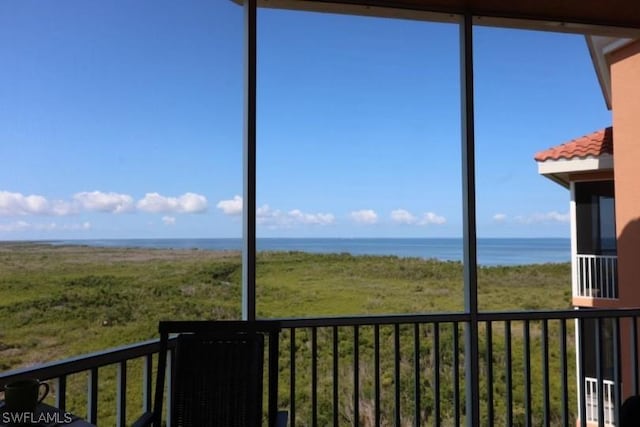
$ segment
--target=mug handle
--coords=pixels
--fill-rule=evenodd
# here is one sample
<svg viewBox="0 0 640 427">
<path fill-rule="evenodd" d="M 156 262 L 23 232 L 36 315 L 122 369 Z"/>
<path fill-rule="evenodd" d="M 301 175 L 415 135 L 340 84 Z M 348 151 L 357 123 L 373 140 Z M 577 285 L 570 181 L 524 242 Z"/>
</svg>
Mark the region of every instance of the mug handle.
<svg viewBox="0 0 640 427">
<path fill-rule="evenodd" d="M 50 388 L 48 383 L 44 382 L 43 382 L 39 384 L 39 388 L 42 386 L 44 386 L 44 392 L 40 398 L 38 399 L 38 403 L 40 403 L 45 399 L 49 392 Z"/>
</svg>

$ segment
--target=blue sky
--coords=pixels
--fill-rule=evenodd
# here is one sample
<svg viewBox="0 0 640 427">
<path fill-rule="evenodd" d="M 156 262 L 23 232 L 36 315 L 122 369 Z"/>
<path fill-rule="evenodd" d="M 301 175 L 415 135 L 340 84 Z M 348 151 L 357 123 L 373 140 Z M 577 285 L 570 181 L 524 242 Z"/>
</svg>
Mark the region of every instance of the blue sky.
<svg viewBox="0 0 640 427">
<path fill-rule="evenodd" d="M 230 1 L 45 2 L 26 0 L 0 1 L 0 240 L 162 237 L 239 237 L 241 233 L 242 185 L 242 9 Z M 258 68 L 258 235 L 268 237 L 456 237 L 461 235 L 460 116 L 458 32 L 457 25 L 260 9 Z M 583 36 L 479 27 L 475 29 L 475 54 L 478 232 L 483 237 L 569 237 L 568 191 L 538 175 L 533 153 L 611 124 Z"/>
</svg>

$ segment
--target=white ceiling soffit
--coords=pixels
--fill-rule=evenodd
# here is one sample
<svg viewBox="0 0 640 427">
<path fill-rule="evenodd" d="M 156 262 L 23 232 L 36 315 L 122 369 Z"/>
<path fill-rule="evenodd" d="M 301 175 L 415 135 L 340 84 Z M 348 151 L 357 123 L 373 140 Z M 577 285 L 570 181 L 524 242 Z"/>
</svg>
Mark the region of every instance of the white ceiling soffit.
<svg viewBox="0 0 640 427">
<path fill-rule="evenodd" d="M 614 164 L 613 156 L 609 154 L 604 154 L 597 157 L 592 156 L 585 158 L 567 159 L 549 160 L 538 162 L 538 173 L 564 186 L 568 186 L 568 174 L 579 172 L 591 172 L 613 170 Z"/>
<path fill-rule="evenodd" d="M 608 54 L 620 48 L 633 41 L 635 38 L 625 38 L 601 36 L 586 36 L 587 43 L 592 60 L 602 91 L 608 109 L 611 109 L 611 86 L 610 65 L 608 61 Z"/>
<path fill-rule="evenodd" d="M 549 160 L 538 162 L 538 169 L 541 174 L 568 172 L 579 172 L 596 171 L 609 170 L 613 169 L 613 156 L 609 154 L 603 154 L 597 157 L 591 156 L 584 158 Z"/>
</svg>

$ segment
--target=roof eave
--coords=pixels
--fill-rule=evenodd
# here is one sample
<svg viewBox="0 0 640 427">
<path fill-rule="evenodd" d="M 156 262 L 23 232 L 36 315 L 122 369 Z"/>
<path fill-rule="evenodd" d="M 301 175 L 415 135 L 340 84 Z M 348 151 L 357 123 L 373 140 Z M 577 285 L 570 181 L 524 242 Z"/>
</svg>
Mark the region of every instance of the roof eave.
<svg viewBox="0 0 640 427">
<path fill-rule="evenodd" d="M 538 173 L 566 188 L 569 188 L 570 182 L 569 175 L 573 173 L 580 173 L 599 172 L 613 170 L 614 164 L 612 155 L 608 154 L 604 154 L 596 157 L 592 156 L 584 158 L 560 159 L 551 159 L 543 161 L 537 161 L 538 165 Z"/>
<path fill-rule="evenodd" d="M 607 107 L 610 111 L 612 107 L 611 100 L 611 85 L 610 64 L 608 56 L 612 52 L 621 48 L 634 41 L 634 38 L 622 37 L 612 37 L 592 35 L 585 35 L 586 42 L 605 101 Z"/>
<path fill-rule="evenodd" d="M 585 37 L 589 51 L 596 74 L 607 108 L 607 109 L 611 110 L 611 83 L 609 67 L 604 55 L 597 51 L 594 42 L 594 37 L 586 35 Z"/>
</svg>

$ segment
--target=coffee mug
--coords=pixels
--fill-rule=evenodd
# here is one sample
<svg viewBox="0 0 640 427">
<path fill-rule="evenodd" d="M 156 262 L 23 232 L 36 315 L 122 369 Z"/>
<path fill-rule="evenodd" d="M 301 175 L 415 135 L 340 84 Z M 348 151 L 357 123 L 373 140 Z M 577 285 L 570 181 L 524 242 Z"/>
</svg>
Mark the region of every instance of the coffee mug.
<svg viewBox="0 0 640 427">
<path fill-rule="evenodd" d="M 28 412 L 35 413 L 36 407 L 49 393 L 49 384 L 35 379 L 29 379 L 12 382 L 4 386 L 5 407 L 7 411 L 14 412 Z M 41 387 L 43 390 L 42 396 L 40 394 Z"/>
</svg>

